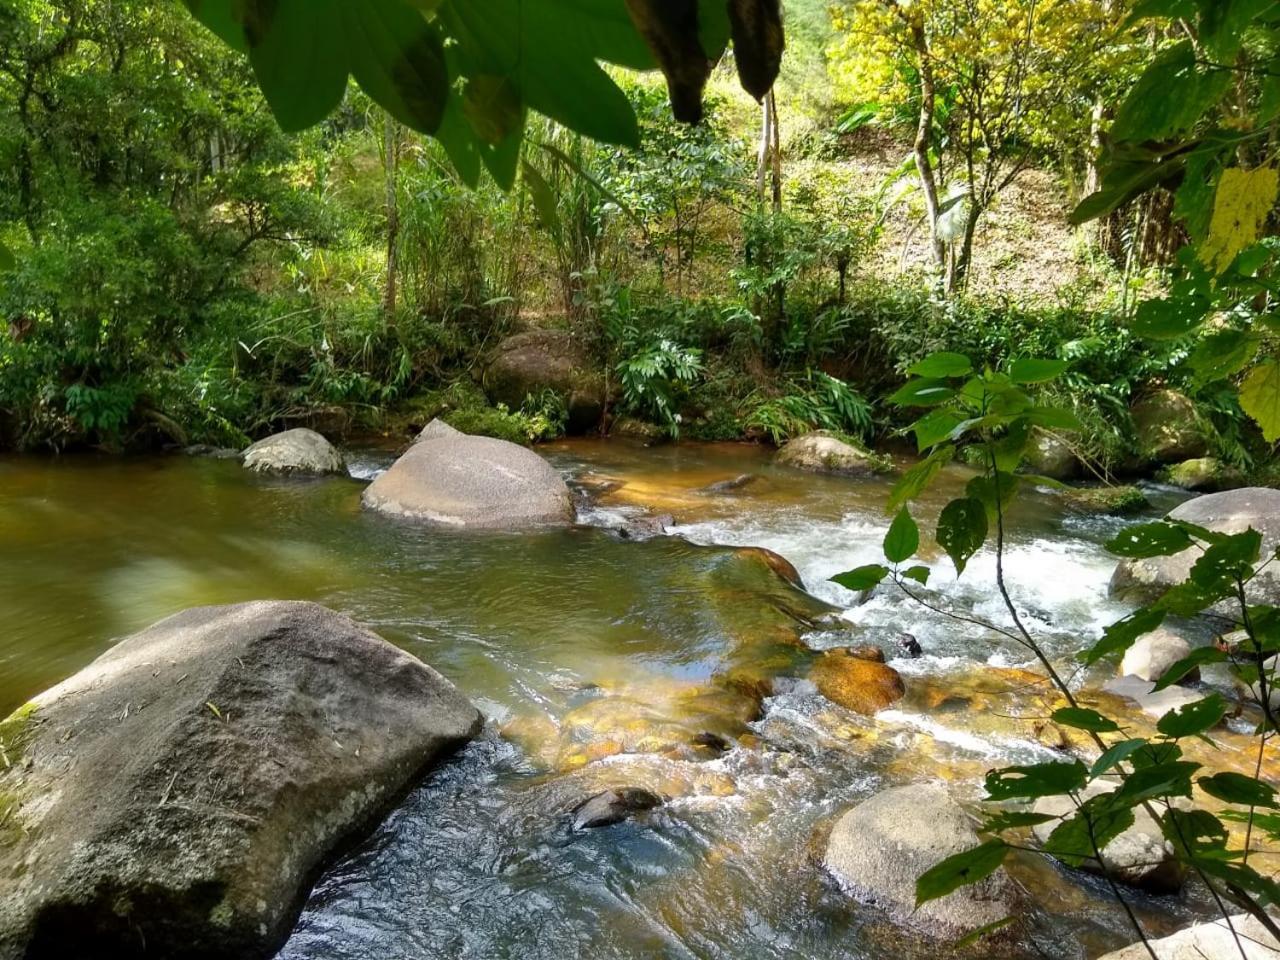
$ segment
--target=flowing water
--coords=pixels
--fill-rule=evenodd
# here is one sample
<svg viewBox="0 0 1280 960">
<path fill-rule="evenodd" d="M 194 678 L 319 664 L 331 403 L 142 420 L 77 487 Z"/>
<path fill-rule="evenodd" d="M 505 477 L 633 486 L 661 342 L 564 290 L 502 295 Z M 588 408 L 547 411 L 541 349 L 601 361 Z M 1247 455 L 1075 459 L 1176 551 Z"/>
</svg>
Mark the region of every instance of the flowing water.
<svg viewBox="0 0 1280 960">
<path fill-rule="evenodd" d="M 618 443 L 566 442 L 541 451 L 589 496 L 577 528 L 510 535 L 445 532 L 400 524 L 360 511 L 357 478 L 290 482 L 250 476 L 234 462 L 198 459 L 0 459 L 0 716 L 87 663 L 118 637 L 187 606 L 262 598 L 311 599 L 349 613 L 448 675 L 491 719 L 484 735 L 417 789 L 379 830 L 320 879 L 284 958 L 913 958 L 947 954 L 841 895 L 815 864 L 824 831 L 839 812 L 882 787 L 928 777 L 952 780 L 961 796 L 976 797 L 986 768 L 1053 756 L 1031 733 L 1037 702 L 1026 694 L 1025 652 L 890 593 L 862 603 L 826 578 L 879 557 L 888 481 L 824 478 L 773 469 L 763 452 L 748 447 L 685 445 L 647 449 Z M 1123 521 L 1077 515 L 1048 493 L 1035 493 L 1012 516 L 1007 568 L 1017 602 L 1062 658 L 1126 611 L 1105 596 L 1112 564 L 1099 545 Z M 1129 941 L 1124 918 L 1099 887 L 1028 854 L 1014 872 L 1035 894 L 1031 938 L 1008 949 L 1015 955 L 1081 959 Z M 804 678 L 813 649 L 877 642 L 895 656 L 901 633 L 917 636 L 926 656 L 891 662 L 907 676 L 908 698 L 872 719 L 827 703 Z M 565 812 L 585 796 L 614 785 L 642 785 L 671 799 L 639 821 L 586 832 L 571 832 Z M 991 555 L 982 554 L 958 582 L 945 557 L 930 556 L 932 601 L 1002 620 Z M 1157 932 L 1205 908 L 1194 892 L 1183 898 L 1135 898 Z M 613 531 L 644 510 L 673 514 L 675 535 L 631 543 Z M 770 547 L 798 567 L 809 595 L 786 585 L 749 546 Z M 958 468 L 917 509 L 923 527 L 965 480 Z M 367 480 L 391 459 L 377 451 L 355 458 L 352 473 Z"/>
</svg>

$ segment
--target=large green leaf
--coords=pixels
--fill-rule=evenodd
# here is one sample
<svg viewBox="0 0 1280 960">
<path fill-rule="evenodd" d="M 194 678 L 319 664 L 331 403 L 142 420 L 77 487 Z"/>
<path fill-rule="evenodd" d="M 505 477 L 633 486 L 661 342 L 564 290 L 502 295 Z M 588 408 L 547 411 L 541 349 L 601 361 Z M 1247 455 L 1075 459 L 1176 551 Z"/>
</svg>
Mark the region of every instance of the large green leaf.
<svg viewBox="0 0 1280 960">
<path fill-rule="evenodd" d="M 1055 379 L 1067 370 L 1069 364 L 1065 361 L 1053 359 L 1025 358 L 1014 360 L 1010 366 L 1009 375 L 1013 382 L 1019 384 L 1032 384 L 1046 382 Z"/>
<path fill-rule="evenodd" d="M 1112 792 L 1094 796 L 1081 805 L 1073 815 L 1055 828 L 1044 845 L 1043 851 L 1077 868 L 1090 860 L 1097 861 L 1099 852 L 1134 823 L 1135 817 L 1132 809 L 1116 799 Z"/>
<path fill-rule="evenodd" d="M 602 0 L 590 4 L 577 0 L 488 0 L 483 4 L 468 0 L 446 0 L 438 15 L 448 34 L 458 42 L 459 70 L 468 78 L 479 75 L 510 76 L 527 106 L 595 140 L 631 146 L 639 145 L 639 133 L 634 113 L 625 95 L 596 61 L 637 62 L 639 56 L 623 0 Z M 628 44 L 622 24 L 626 22 L 634 40 Z"/>
<path fill-rule="evenodd" d="M 1197 779 L 1198 786 L 1211 796 L 1229 803 L 1256 807 L 1277 808 L 1276 791 L 1272 786 L 1258 779 L 1238 773 L 1228 771 Z"/>
<path fill-rule="evenodd" d="M 955 377 L 962 377 L 967 375 L 973 370 L 972 361 L 963 354 L 948 352 L 937 352 L 912 365 L 907 371 L 912 376 L 931 379 Z"/>
<path fill-rule="evenodd" d="M 916 884 L 916 906 L 945 896 L 964 886 L 976 883 L 991 875 L 1000 867 L 1011 848 L 1003 840 L 991 839 L 976 847 L 944 859 L 919 877 Z"/>
<path fill-rule="evenodd" d="M 1141 76 L 1117 111 L 1111 132 L 1113 138 L 1138 142 L 1168 139 L 1192 129 L 1209 108 L 1216 104 L 1230 88 L 1232 75 L 1230 71 L 1209 69 L 1201 65 L 1191 42 L 1184 40 L 1163 51 Z"/>
<path fill-rule="evenodd" d="M 886 558 L 892 563 L 899 564 L 905 561 L 915 554 L 919 547 L 920 540 L 918 527 L 905 505 L 893 520 L 884 540 L 884 550 Z"/>
<path fill-rule="evenodd" d="M 16 266 L 16 260 L 11 250 L 4 244 L 0 242 L 0 270 L 13 270 Z"/>
<path fill-rule="evenodd" d="M 985 783 L 989 799 L 995 801 L 1035 799 L 1040 797 L 1063 795 L 1077 791 L 1085 785 L 1088 774 L 1087 768 L 1079 760 L 1068 762 L 1052 762 L 1026 766 L 1017 766 L 990 771 L 986 776 Z"/>
<path fill-rule="evenodd" d="M 1180 525 L 1163 522 L 1154 522 L 1127 527 L 1104 545 L 1106 549 L 1117 556 L 1136 559 L 1142 559 L 1176 554 L 1193 546 L 1192 538 Z"/>
<path fill-rule="evenodd" d="M 1202 340 L 1187 361 L 1194 373 L 1197 382 L 1202 384 L 1233 376 L 1245 368 L 1253 359 L 1260 345 L 1258 337 L 1240 330 L 1225 330 L 1214 333 Z"/>
<path fill-rule="evenodd" d="M 939 545 L 943 547 L 954 562 L 958 574 L 963 573 L 968 561 L 983 545 L 989 532 L 986 506 L 982 501 L 969 497 L 954 499 L 944 508 L 939 517 L 936 538 Z"/>
<path fill-rule="evenodd" d="M 442 40 L 435 26 L 414 9 L 397 0 L 364 0 L 355 4 L 343 4 L 343 22 L 352 75 L 367 94 L 399 121 L 419 131 L 432 134 L 439 130 L 449 93 L 450 82 Z M 512 111 L 519 115 L 518 100 Z"/>
<path fill-rule="evenodd" d="M 1064 707 L 1055 710 L 1052 716 L 1052 720 L 1059 724 L 1095 733 L 1108 733 L 1120 731 L 1119 725 L 1113 720 L 1092 709 L 1079 707 Z"/>
<path fill-rule="evenodd" d="M 1170 711 L 1160 718 L 1156 725 L 1159 732 L 1172 739 L 1176 739 L 1201 734 L 1214 727 L 1221 721 L 1226 712 L 1227 704 L 1220 694 L 1214 693 L 1207 697 Z"/>
<path fill-rule="evenodd" d="M 894 510 L 913 500 L 927 489 L 939 472 L 954 458 L 955 450 L 953 445 L 947 444 L 935 448 L 928 456 L 905 471 L 890 493 L 888 508 Z"/>
<path fill-rule="evenodd" d="M 1206 646 L 1194 650 L 1186 657 L 1179 660 L 1169 667 L 1156 682 L 1153 692 L 1162 690 L 1179 682 L 1190 672 L 1208 664 L 1225 662 L 1228 658 L 1226 652 L 1215 646 Z"/>
<path fill-rule="evenodd" d="M 1156 609 L 1141 609 L 1105 628 L 1102 638 L 1080 656 L 1088 666 L 1106 657 L 1121 654 L 1128 650 L 1139 637 L 1158 628 L 1166 617 L 1165 611 Z"/>
<path fill-rule="evenodd" d="M 1208 300 L 1198 295 L 1147 300 L 1140 304 L 1135 313 L 1132 326 L 1135 333 L 1147 339 L 1175 339 L 1191 332 L 1205 320 L 1210 308 Z"/>
<path fill-rule="evenodd" d="M 347 86 L 351 58 L 360 41 L 347 37 L 344 27 L 343 6 L 338 0 L 244 0 L 242 24 L 252 66 L 261 89 L 281 127 L 288 131 L 302 130 L 323 120 L 338 106 Z"/>
<path fill-rule="evenodd" d="M 859 592 L 871 589 L 880 584 L 890 573 L 889 569 L 880 564 L 872 564 L 860 567 L 850 571 L 832 576 L 829 580 L 854 592 Z"/>
</svg>

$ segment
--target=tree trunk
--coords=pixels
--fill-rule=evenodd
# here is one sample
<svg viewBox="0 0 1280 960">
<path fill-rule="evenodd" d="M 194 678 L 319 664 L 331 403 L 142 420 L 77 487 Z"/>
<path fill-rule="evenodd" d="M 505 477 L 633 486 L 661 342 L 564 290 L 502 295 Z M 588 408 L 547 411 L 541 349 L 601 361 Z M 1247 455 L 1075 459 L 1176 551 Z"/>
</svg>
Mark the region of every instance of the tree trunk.
<svg viewBox="0 0 1280 960">
<path fill-rule="evenodd" d="M 398 184 L 399 124 L 389 115 L 384 118 L 384 159 L 385 171 L 387 236 L 386 279 L 383 301 L 383 309 L 389 320 L 394 318 L 397 307 L 398 243 L 399 226 L 397 188 Z"/>
<path fill-rule="evenodd" d="M 946 253 L 945 246 L 938 233 L 938 224 L 940 204 L 936 177 L 929 154 L 934 116 L 936 89 L 927 37 L 922 19 L 917 16 L 912 18 L 910 25 L 912 44 L 919 57 L 920 89 L 920 111 L 914 147 L 914 158 L 925 199 L 927 217 L 930 229 L 934 262 L 940 272 L 946 269 Z"/>
</svg>

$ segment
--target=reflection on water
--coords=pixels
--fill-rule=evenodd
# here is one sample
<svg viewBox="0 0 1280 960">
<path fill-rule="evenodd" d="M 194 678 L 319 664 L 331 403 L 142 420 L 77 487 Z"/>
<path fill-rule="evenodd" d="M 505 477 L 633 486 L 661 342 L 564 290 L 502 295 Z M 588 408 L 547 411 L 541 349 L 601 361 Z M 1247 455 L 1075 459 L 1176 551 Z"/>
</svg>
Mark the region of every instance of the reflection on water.
<svg viewBox="0 0 1280 960">
<path fill-rule="evenodd" d="M 451 677 L 492 719 L 485 736 L 423 785 L 372 838 L 321 880 L 284 955 L 291 958 L 933 957 L 941 951 L 910 939 L 871 908 L 850 907 L 813 866 L 822 830 L 836 813 L 883 785 L 940 776 L 972 798 L 987 767 L 1046 757 L 1031 728 L 1043 705 L 1019 678 L 1024 652 L 885 593 L 860 606 L 828 576 L 880 558 L 887 480 L 850 481 L 774 470 L 760 449 L 692 445 L 648 450 L 621 444 L 573 442 L 543 452 L 593 498 L 581 527 L 519 535 L 445 532 L 399 524 L 361 512 L 357 479 L 280 482 L 249 475 L 234 463 L 212 460 L 0 459 L 0 610 L 0 715 L 85 664 L 116 638 L 186 606 L 272 597 L 318 600 L 361 619 Z M 1020 605 L 1062 656 L 1125 611 L 1105 598 L 1111 563 L 1098 546 L 1118 522 L 1066 517 L 1049 494 L 1036 494 L 1014 515 L 1008 569 Z M 813 648 L 880 642 L 892 655 L 904 630 L 921 640 L 926 657 L 893 663 L 908 677 L 908 699 L 874 718 L 854 716 L 824 701 L 804 679 Z M 1038 916 L 1034 944 L 1015 944 L 1014 954 L 1078 959 L 1127 941 L 1123 917 L 1104 894 L 1034 857 L 1017 866 L 1023 881 L 1055 893 L 1055 916 Z M 671 799 L 636 822 L 577 834 L 568 831 L 565 811 L 596 790 L 641 785 Z M 1000 619 L 992 559 L 979 555 L 959 583 L 945 558 L 930 555 L 932 599 Z M 676 537 L 626 543 L 606 530 L 647 509 L 674 515 Z M 788 587 L 755 556 L 716 545 L 770 547 L 795 564 L 816 600 Z M 957 468 L 917 510 L 925 529 L 966 478 Z M 1151 900 L 1139 904 L 1160 930 L 1198 906 Z M 376 453 L 354 460 L 365 479 L 387 463 Z"/>
</svg>

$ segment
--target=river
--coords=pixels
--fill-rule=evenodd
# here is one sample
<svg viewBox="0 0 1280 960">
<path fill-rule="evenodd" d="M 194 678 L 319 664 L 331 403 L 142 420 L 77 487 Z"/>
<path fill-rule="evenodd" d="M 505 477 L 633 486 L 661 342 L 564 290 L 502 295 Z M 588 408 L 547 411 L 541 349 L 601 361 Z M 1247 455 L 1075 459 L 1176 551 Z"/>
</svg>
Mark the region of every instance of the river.
<svg viewBox="0 0 1280 960">
<path fill-rule="evenodd" d="M 320 879 L 283 958 L 937 958 L 947 951 L 914 938 L 871 907 L 850 904 L 815 865 L 823 833 L 837 813 L 886 785 L 941 777 L 967 798 L 979 797 L 981 773 L 992 766 L 1053 756 L 1030 732 L 1034 705 L 1010 686 L 1028 659 L 1023 651 L 888 592 L 864 604 L 826 578 L 880 556 L 889 481 L 818 477 L 773 468 L 763 450 L 741 445 L 636 446 L 617 442 L 568 441 L 539 448 L 587 497 L 576 528 L 521 534 L 460 534 L 400 524 L 361 511 L 358 478 L 289 482 L 252 476 L 230 461 L 180 458 L 0 458 L 0 716 L 86 664 L 117 638 L 187 606 L 267 598 L 315 600 L 351 614 L 448 675 L 490 719 L 485 734 L 416 790 L 379 830 Z M 1065 659 L 1127 609 L 1106 597 L 1113 562 L 1099 545 L 1126 521 L 1074 512 L 1056 494 L 1034 491 L 1014 510 L 1007 563 L 1013 594 L 1055 657 Z M 1038 901 L 1030 939 L 1008 947 L 1009 955 L 1080 960 L 1133 939 L 1102 886 L 1027 854 L 1013 868 Z M 824 700 L 806 679 L 797 640 L 814 649 L 876 642 L 896 658 L 905 632 L 916 636 L 926 655 L 890 661 L 907 679 L 908 697 L 873 719 L 850 714 Z M 671 798 L 643 821 L 575 834 L 564 816 L 565 805 L 604 786 L 642 784 Z M 947 558 L 929 554 L 931 596 L 941 604 L 1000 620 L 992 555 L 983 552 L 958 581 Z M 1134 897 L 1155 932 L 1169 931 L 1206 907 L 1194 892 L 1179 898 Z M 632 543 L 613 531 L 646 509 L 674 515 L 673 535 Z M 797 566 L 812 598 L 788 587 L 739 546 L 770 547 Z M 966 477 L 956 467 L 917 508 L 924 529 Z M 375 449 L 352 456 L 352 473 L 367 480 L 391 460 Z M 1172 493 L 1155 491 L 1153 515 L 1177 502 Z"/>
</svg>

